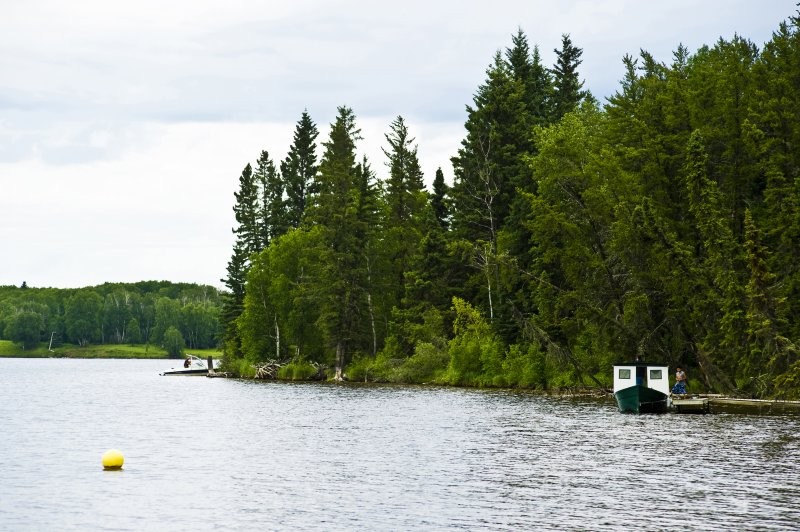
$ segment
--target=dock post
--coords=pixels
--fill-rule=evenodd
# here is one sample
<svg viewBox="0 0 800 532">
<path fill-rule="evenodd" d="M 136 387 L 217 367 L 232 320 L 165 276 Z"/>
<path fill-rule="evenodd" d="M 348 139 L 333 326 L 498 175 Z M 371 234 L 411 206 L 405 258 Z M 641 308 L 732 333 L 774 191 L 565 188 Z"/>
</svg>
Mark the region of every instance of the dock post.
<svg viewBox="0 0 800 532">
<path fill-rule="evenodd" d="M 207 358 L 207 363 L 209 372 L 213 372 L 214 368 L 213 367 L 213 362 L 212 357 L 210 354 Z"/>
</svg>

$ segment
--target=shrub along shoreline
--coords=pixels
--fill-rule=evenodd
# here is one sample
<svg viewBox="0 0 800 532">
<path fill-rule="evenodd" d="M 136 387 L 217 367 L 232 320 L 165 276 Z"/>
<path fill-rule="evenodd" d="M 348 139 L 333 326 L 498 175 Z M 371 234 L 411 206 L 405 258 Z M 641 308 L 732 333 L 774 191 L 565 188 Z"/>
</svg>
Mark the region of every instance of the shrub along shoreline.
<svg viewBox="0 0 800 532">
<path fill-rule="evenodd" d="M 79 358 L 94 359 L 98 358 L 121 359 L 167 359 L 176 357 L 170 357 L 166 350 L 158 346 L 141 344 L 137 345 L 124 345 L 110 344 L 79 346 L 66 344 L 55 347 L 50 352 L 46 343 L 41 343 L 34 348 L 22 349 L 19 345 L 7 340 L 0 340 L 0 358 Z M 220 349 L 193 349 L 185 352 L 204 358 L 210 355 L 217 358 L 223 356 Z"/>
</svg>

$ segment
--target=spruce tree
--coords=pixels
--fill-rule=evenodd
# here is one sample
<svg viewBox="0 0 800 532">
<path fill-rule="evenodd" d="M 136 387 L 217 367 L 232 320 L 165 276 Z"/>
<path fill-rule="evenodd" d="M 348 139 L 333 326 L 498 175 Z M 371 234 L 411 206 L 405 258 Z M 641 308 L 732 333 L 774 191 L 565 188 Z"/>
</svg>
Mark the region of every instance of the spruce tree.
<svg viewBox="0 0 800 532">
<path fill-rule="evenodd" d="M 520 178 L 527 173 L 522 156 L 526 153 L 529 146 L 528 115 L 525 105 L 523 85 L 515 79 L 498 52 L 493 63 L 487 71 L 487 80 L 478 90 L 474 98 L 474 107 L 467 106 L 468 117 L 465 126 L 467 133 L 456 156 L 452 158 L 455 176 L 452 190 L 453 208 L 453 228 L 459 237 L 469 241 L 481 240 L 495 244 L 498 232 L 508 214 Z"/>
<path fill-rule="evenodd" d="M 239 190 L 234 193 L 236 201 L 233 208 L 238 226 L 231 229 L 236 236 L 232 255 L 227 267 L 227 277 L 221 280 L 230 291 L 225 296 L 221 318 L 226 356 L 237 358 L 241 356 L 241 343 L 237 329 L 236 320 L 242 312 L 245 290 L 246 275 L 250 265 L 250 257 L 261 249 L 261 234 L 259 228 L 259 200 L 258 187 L 253 175 L 252 166 L 248 163 L 239 177 Z"/>
<path fill-rule="evenodd" d="M 753 392 L 771 393 L 772 378 L 786 372 L 800 355 L 798 348 L 785 334 L 786 325 L 786 315 L 785 300 L 775 296 L 775 275 L 769 271 L 769 253 L 762 243 L 762 235 L 748 209 L 745 213 L 745 225 L 746 231 L 745 248 L 750 277 L 746 289 L 748 304 L 747 316 L 748 350 L 747 360 L 744 366 L 744 372 L 751 376 L 770 375 L 769 381 L 762 389 Z"/>
<path fill-rule="evenodd" d="M 234 193 L 236 202 L 233 207 L 237 227 L 233 228 L 233 232 L 236 236 L 237 245 L 241 248 L 246 257 L 263 249 L 259 227 L 259 189 L 250 164 L 248 163 L 243 170 L 239 179 L 239 190 Z"/>
<path fill-rule="evenodd" d="M 413 222 L 414 218 L 418 218 L 426 202 L 424 191 L 423 174 L 420 167 L 417 154 L 417 147 L 413 145 L 414 139 L 410 137 L 408 128 L 402 116 L 398 116 L 390 125 L 390 133 L 384 135 L 390 149 L 382 148 L 384 154 L 388 159 L 386 164 L 389 169 L 389 177 L 386 182 L 386 192 L 385 196 L 388 209 L 388 215 L 387 224 L 391 226 L 403 226 Z"/>
<path fill-rule="evenodd" d="M 284 181 L 286 196 L 286 223 L 291 227 L 299 227 L 308 204 L 309 196 L 315 193 L 314 181 L 317 171 L 316 139 L 318 135 L 317 127 L 305 109 L 295 128 L 293 142 L 286 157 L 280 164 L 281 175 Z"/>
<path fill-rule="evenodd" d="M 271 240 L 285 233 L 289 229 L 288 214 L 284 197 L 284 183 L 267 151 L 263 151 L 258 161 L 255 176 L 259 186 L 260 192 L 259 217 L 259 228 L 261 236 L 262 249 L 266 247 Z"/>
<path fill-rule="evenodd" d="M 580 103 L 588 94 L 582 90 L 584 83 L 579 78 L 578 68 L 582 62 L 581 57 L 583 50 L 574 46 L 568 34 L 562 34 L 561 49 L 554 49 L 557 59 L 552 71 L 554 92 L 552 103 L 553 121 L 558 121 L 566 114 L 577 109 Z"/>
<path fill-rule="evenodd" d="M 438 167 L 432 185 L 433 190 L 431 198 L 431 206 L 436 220 L 441 228 L 446 230 L 449 226 L 450 213 L 448 205 L 449 199 L 449 187 L 445 182 L 442 170 Z"/>
<path fill-rule="evenodd" d="M 472 271 L 462 296 L 475 305 L 480 305 L 490 320 L 494 321 L 494 309 L 503 306 L 504 293 L 500 288 L 499 253 L 498 242 L 501 230 L 505 226 L 518 190 L 526 187 L 530 174 L 525 159 L 531 148 L 529 114 L 526 107 L 524 84 L 514 77 L 499 51 L 487 72 L 487 80 L 478 90 L 474 98 L 474 107 L 467 106 L 468 116 L 465 126 L 467 132 L 457 156 L 453 157 L 454 181 L 450 194 L 452 201 L 452 235 L 463 261 L 463 267 Z"/>
<path fill-rule="evenodd" d="M 428 195 L 424 189 L 423 176 L 418 159 L 417 150 L 409 133 L 408 127 L 402 117 L 398 116 L 390 125 L 390 132 L 384 136 L 388 144 L 388 148 L 383 148 L 389 173 L 384 185 L 383 201 L 384 211 L 381 224 L 382 228 L 380 251 L 381 261 L 384 277 L 383 301 L 388 314 L 394 308 L 400 305 L 404 291 L 405 275 L 419 251 L 419 243 L 425 232 Z"/>
<path fill-rule="evenodd" d="M 268 152 L 264 149 L 259 157 L 254 174 L 254 178 L 259 191 L 258 216 L 257 224 L 258 228 L 258 252 L 267 247 L 272 239 L 282 234 L 287 230 L 286 215 L 283 197 L 283 183 Z"/>
<path fill-rule="evenodd" d="M 505 58 L 512 75 L 524 85 L 524 100 L 532 126 L 537 125 L 545 125 L 549 123 L 552 115 L 551 104 L 551 95 L 553 90 L 551 75 L 542 63 L 538 45 L 535 45 L 531 53 L 526 34 L 520 28 L 512 38 L 512 47 L 506 49 Z"/>
<path fill-rule="evenodd" d="M 318 323 L 330 348 L 334 350 L 335 380 L 342 380 L 344 367 L 348 360 L 355 339 L 358 335 L 359 323 L 366 301 L 366 277 L 363 259 L 363 243 L 359 238 L 360 229 L 359 212 L 359 191 L 364 179 L 356 163 L 355 142 L 360 139 L 360 133 L 355 124 L 355 116 L 350 108 L 339 107 L 336 119 L 331 128 L 329 139 L 323 143 L 324 151 L 317 178 L 319 192 L 306 216 L 308 225 L 319 225 L 322 232 L 322 244 L 318 250 L 320 268 L 317 276 L 314 296 L 319 305 L 321 314 Z"/>
</svg>

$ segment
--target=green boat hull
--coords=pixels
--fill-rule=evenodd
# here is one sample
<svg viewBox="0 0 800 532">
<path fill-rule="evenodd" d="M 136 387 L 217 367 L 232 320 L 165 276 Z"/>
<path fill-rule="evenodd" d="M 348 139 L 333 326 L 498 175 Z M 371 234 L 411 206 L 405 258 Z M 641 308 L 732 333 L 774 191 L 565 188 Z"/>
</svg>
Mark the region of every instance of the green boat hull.
<svg viewBox="0 0 800 532">
<path fill-rule="evenodd" d="M 647 413 L 658 413 L 665 412 L 668 407 L 668 396 L 656 390 L 640 385 L 636 385 L 615 392 L 615 396 L 620 412 Z"/>
</svg>

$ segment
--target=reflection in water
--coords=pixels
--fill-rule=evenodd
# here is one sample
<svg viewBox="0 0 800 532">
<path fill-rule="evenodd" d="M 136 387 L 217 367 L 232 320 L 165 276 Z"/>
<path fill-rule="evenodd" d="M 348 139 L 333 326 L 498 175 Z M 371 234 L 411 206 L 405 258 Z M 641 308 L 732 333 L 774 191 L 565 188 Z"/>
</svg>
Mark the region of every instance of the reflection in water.
<svg viewBox="0 0 800 532">
<path fill-rule="evenodd" d="M 800 493 L 800 418 L 731 416 L 629 415 L 618 413 L 612 401 L 545 398 L 526 393 L 416 387 L 271 383 L 183 377 L 159 377 L 164 361 L 0 360 L 0 472 L 0 529 L 23 530 L 63 529 L 170 530 L 237 529 L 396 530 L 423 529 L 514 530 L 540 528 L 612 530 L 636 527 L 647 529 L 793 529 L 800 518 L 796 502 Z M 103 472 L 99 457 L 110 447 L 125 453 L 124 471 Z"/>
</svg>

